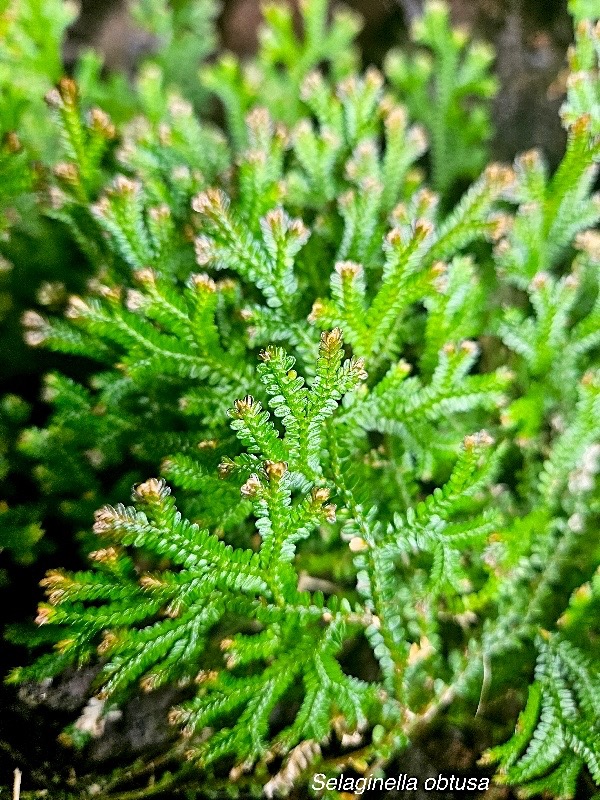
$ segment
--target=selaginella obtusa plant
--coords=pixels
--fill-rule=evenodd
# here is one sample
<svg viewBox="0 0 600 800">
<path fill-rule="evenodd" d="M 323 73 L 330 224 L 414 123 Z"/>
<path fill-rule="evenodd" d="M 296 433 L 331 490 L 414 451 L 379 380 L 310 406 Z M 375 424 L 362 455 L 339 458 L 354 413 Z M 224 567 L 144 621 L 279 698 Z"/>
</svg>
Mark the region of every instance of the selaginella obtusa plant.
<svg viewBox="0 0 600 800">
<path fill-rule="evenodd" d="M 14 680 L 50 678 L 71 665 L 100 662 L 96 690 L 107 712 L 133 692 L 177 684 L 189 694 L 170 714 L 183 733 L 186 762 L 153 782 L 151 792 L 204 785 L 203 794 L 238 791 L 276 796 L 310 784 L 311 773 L 334 777 L 345 768 L 375 778 L 439 715 L 451 708 L 461 724 L 516 688 L 525 707 L 513 738 L 483 756 L 499 765 L 496 778 L 529 793 L 573 798 L 582 770 L 600 784 L 598 605 L 600 601 L 597 474 L 600 469 L 600 323 L 598 197 L 591 193 L 600 152 L 599 25 L 583 2 L 572 6 L 577 24 L 563 117 L 569 136 L 564 160 L 551 177 L 539 152 L 525 153 L 511 168 L 490 164 L 453 207 L 452 185 L 478 167 L 490 92 L 490 53 L 450 28 L 447 8 L 431 1 L 414 33 L 427 52 L 389 59 L 390 86 L 374 68 L 358 75 L 354 16 L 341 11 L 329 22 L 323 0 L 302 6 L 303 34 L 297 38 L 289 9 L 268 5 L 258 58 L 244 66 L 228 55 L 203 71 L 204 83 L 220 97 L 227 116 L 226 136 L 196 115 L 187 100 L 167 92 L 157 69 L 144 73 L 138 85 L 144 114 L 117 131 L 102 110 L 81 117 L 85 98 L 68 78 L 47 96 L 66 146 L 41 202 L 44 213 L 69 230 L 95 270 L 87 295 L 71 297 L 64 320 L 26 314 L 28 342 L 87 357 L 100 366 L 87 387 L 59 373 L 48 376 L 46 397 L 55 407 L 47 428 L 25 432 L 21 450 L 39 460 L 37 475 L 67 513 L 121 487 L 148 464 L 161 473 L 134 486 L 133 506 L 105 505 L 96 514 L 92 570 L 73 573 L 54 569 L 42 580 L 49 596 L 37 618 L 56 650 L 12 675 Z M 377 668 L 369 671 L 345 657 L 348 645 L 373 652 Z M 427 162 L 440 197 L 427 187 Z M 178 487 L 179 513 L 166 481 Z"/>
</svg>

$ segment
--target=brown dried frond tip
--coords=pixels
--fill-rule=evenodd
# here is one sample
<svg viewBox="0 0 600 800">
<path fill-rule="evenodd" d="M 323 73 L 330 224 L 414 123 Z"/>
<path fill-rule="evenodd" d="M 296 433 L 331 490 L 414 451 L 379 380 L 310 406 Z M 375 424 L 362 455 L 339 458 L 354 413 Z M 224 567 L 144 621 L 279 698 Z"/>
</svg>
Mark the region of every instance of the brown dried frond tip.
<svg viewBox="0 0 600 800">
<path fill-rule="evenodd" d="M 272 229 L 283 228 L 286 221 L 286 216 L 287 216 L 281 207 L 278 207 L 267 212 L 264 218 L 264 222 Z"/>
<path fill-rule="evenodd" d="M 165 582 L 158 577 L 154 575 L 146 573 L 140 577 L 139 582 L 141 588 L 152 591 L 162 589 L 166 586 Z"/>
<path fill-rule="evenodd" d="M 382 74 L 375 66 L 370 66 L 367 70 L 365 74 L 365 84 L 373 90 L 378 90 L 382 88 L 384 84 L 384 79 Z"/>
<path fill-rule="evenodd" d="M 75 104 L 78 94 L 77 83 L 72 79 L 64 76 L 59 82 L 59 90 L 62 98 L 65 103 Z"/>
<path fill-rule="evenodd" d="M 29 310 L 23 313 L 21 320 L 23 325 L 26 329 L 24 335 L 24 339 L 29 346 L 37 346 L 45 342 L 49 334 L 49 327 L 47 322 L 37 311 Z"/>
<path fill-rule="evenodd" d="M 116 645 L 119 641 L 119 636 L 112 631 L 108 630 L 103 633 L 102 639 L 99 644 L 97 648 L 98 655 L 103 655 Z"/>
<path fill-rule="evenodd" d="M 40 605 L 38 608 L 37 615 L 35 619 L 35 623 L 40 626 L 46 624 L 50 622 L 55 613 L 54 609 L 50 606 L 46 605 Z"/>
<path fill-rule="evenodd" d="M 208 237 L 204 235 L 200 235 L 194 238 L 194 248 L 196 259 L 196 263 L 200 266 L 205 266 L 212 260 L 214 252 L 214 245 L 212 240 Z"/>
<path fill-rule="evenodd" d="M 94 533 L 101 535 L 108 533 L 112 530 L 115 522 L 119 519 L 119 514 L 114 507 L 107 505 L 95 512 L 95 521 L 93 528 Z"/>
<path fill-rule="evenodd" d="M 79 173 L 76 166 L 68 161 L 62 161 L 54 166 L 54 174 L 58 179 L 67 183 L 75 184 L 79 179 Z"/>
<path fill-rule="evenodd" d="M 139 181 L 133 180 L 123 175 L 118 175 L 114 180 L 111 186 L 107 190 L 108 194 L 121 196 L 124 197 L 130 196 L 131 197 L 141 191 L 141 185 Z"/>
<path fill-rule="evenodd" d="M 113 139 L 116 135 L 116 129 L 108 114 L 99 108 L 96 107 L 91 109 L 88 115 L 88 123 L 93 130 L 108 139 Z"/>
<path fill-rule="evenodd" d="M 206 273 L 195 273 L 190 276 L 190 283 L 194 288 L 211 294 L 215 292 L 217 287 L 213 279 Z"/>
<path fill-rule="evenodd" d="M 256 474 L 252 474 L 245 483 L 241 486 L 240 492 L 243 497 L 247 497 L 251 498 L 257 495 L 261 488 L 261 483 L 259 478 Z"/>
<path fill-rule="evenodd" d="M 116 547 L 112 547 L 103 548 L 90 552 L 88 556 L 89 559 L 94 562 L 107 564 L 116 562 L 119 557 L 119 551 Z"/>
<path fill-rule="evenodd" d="M 307 319 L 307 321 L 311 323 L 315 323 L 318 319 L 322 317 L 326 310 L 325 304 L 320 300 L 316 300 L 313 304 L 311 311 Z"/>
<path fill-rule="evenodd" d="M 63 101 L 60 93 L 56 87 L 47 92 L 44 98 L 47 105 L 53 108 L 61 108 L 63 105 Z"/>
<path fill-rule="evenodd" d="M 509 234 L 513 226 L 514 218 L 508 214 L 503 213 L 499 213 L 490 216 L 489 221 L 490 225 L 489 234 L 493 242 L 498 242 Z"/>
<path fill-rule="evenodd" d="M 134 271 L 134 276 L 135 280 L 144 285 L 154 285 L 156 281 L 156 272 L 152 269 L 148 267 Z"/>
<path fill-rule="evenodd" d="M 40 586 L 45 589 L 48 601 L 53 606 L 58 604 L 65 596 L 67 588 L 74 582 L 60 570 L 50 570 L 40 582 Z"/>
<path fill-rule="evenodd" d="M 531 289 L 539 291 L 545 289 L 550 285 L 551 281 L 551 277 L 548 273 L 544 271 L 540 271 L 532 278 L 530 286 Z"/>
<path fill-rule="evenodd" d="M 350 370 L 352 375 L 358 380 L 363 381 L 367 379 L 368 375 L 367 371 L 365 369 L 365 361 L 363 357 L 357 358 L 353 357 L 350 362 Z"/>
<path fill-rule="evenodd" d="M 341 329 L 336 327 L 332 330 L 322 332 L 320 339 L 322 347 L 326 352 L 331 352 L 342 343 L 342 333 Z"/>
<path fill-rule="evenodd" d="M 490 184 L 498 191 L 504 191 L 512 187 L 515 181 L 515 174 L 513 170 L 505 165 L 493 163 L 486 168 L 485 172 L 485 176 L 489 184 Z"/>
<path fill-rule="evenodd" d="M 472 449 L 479 446 L 483 446 L 490 447 L 494 442 L 494 438 L 485 430 L 478 432 L 478 433 L 466 436 L 464 440 L 464 445 L 466 449 Z"/>
<path fill-rule="evenodd" d="M 268 460 L 264 462 L 264 469 L 267 476 L 270 480 L 278 481 L 281 480 L 287 471 L 288 467 L 287 463 L 282 461 L 278 462 Z"/>
<path fill-rule="evenodd" d="M 571 126 L 571 130 L 572 134 L 576 137 L 589 133 L 591 129 L 591 115 L 588 113 L 583 114 L 574 121 Z"/>
<path fill-rule="evenodd" d="M 305 102 L 309 100 L 317 92 L 324 87 L 324 81 L 320 71 L 314 70 L 306 75 L 301 85 L 300 92 L 301 99 Z"/>
<path fill-rule="evenodd" d="M 432 234 L 434 230 L 433 224 L 428 220 L 424 218 L 416 220 L 414 228 L 414 234 L 418 239 L 423 240 Z"/>
<path fill-rule="evenodd" d="M 463 340 L 460 344 L 460 349 L 465 353 L 472 355 L 478 353 L 479 349 L 477 343 L 471 340 Z"/>
<path fill-rule="evenodd" d="M 330 495 L 330 490 L 325 487 L 314 487 L 311 492 L 311 497 L 314 503 L 321 504 L 325 502 L 329 499 Z"/>
<path fill-rule="evenodd" d="M 252 133 L 259 134 L 265 132 L 270 132 L 272 127 L 272 121 L 268 110 L 263 107 L 256 107 L 247 114 L 246 119 L 246 123 Z"/>
<path fill-rule="evenodd" d="M 577 234 L 575 241 L 575 247 L 579 250 L 585 252 L 593 261 L 600 262 L 600 231 L 594 230 L 587 230 Z"/>
<path fill-rule="evenodd" d="M 72 295 L 69 299 L 68 305 L 65 312 L 65 316 L 70 319 L 78 319 L 87 314 L 90 310 L 89 305 L 80 297 L 76 295 Z"/>
<path fill-rule="evenodd" d="M 156 689 L 160 683 L 160 676 L 155 674 L 149 674 L 141 679 L 139 684 L 141 689 L 144 693 L 149 693 Z"/>
<path fill-rule="evenodd" d="M 247 395 L 245 398 L 241 399 L 235 401 L 233 407 L 233 414 L 239 418 L 242 418 L 247 415 L 249 411 L 253 408 L 255 403 L 254 399 L 251 395 Z"/>
<path fill-rule="evenodd" d="M 235 467 L 235 463 L 230 460 L 224 460 L 218 465 L 217 470 L 218 474 L 221 479 L 225 479 L 234 471 Z"/>
<path fill-rule="evenodd" d="M 515 163 L 518 168 L 528 170 L 537 169 L 541 167 L 543 160 L 540 151 L 537 149 L 532 149 L 523 153 L 517 157 Z"/>
<path fill-rule="evenodd" d="M 334 269 L 342 279 L 352 279 L 358 276 L 364 270 L 360 264 L 350 261 L 336 262 Z"/>
<path fill-rule="evenodd" d="M 200 193 L 192 199 L 192 206 L 193 210 L 200 214 L 209 215 L 217 213 L 224 213 L 228 205 L 228 201 L 224 193 L 218 189 L 211 189 Z"/>
<path fill-rule="evenodd" d="M 321 753 L 320 744 L 313 740 L 305 740 L 292 749 L 280 771 L 270 779 L 263 789 L 265 796 L 271 800 L 275 797 L 286 795 L 293 787 L 298 778 Z"/>
<path fill-rule="evenodd" d="M 385 125 L 388 130 L 396 132 L 405 130 L 408 120 L 408 115 L 405 107 L 397 105 L 392 105 L 390 101 L 386 98 L 388 102 L 384 102 L 380 103 L 380 109 L 383 115 L 384 115 Z"/>
<path fill-rule="evenodd" d="M 164 204 L 160 205 L 149 209 L 148 214 L 151 220 L 158 223 L 168 220 L 171 216 L 171 211 L 168 205 Z"/>
<path fill-rule="evenodd" d="M 171 493 L 164 479 L 150 478 L 134 487 L 133 494 L 133 499 L 144 501 L 159 500 Z"/>
</svg>

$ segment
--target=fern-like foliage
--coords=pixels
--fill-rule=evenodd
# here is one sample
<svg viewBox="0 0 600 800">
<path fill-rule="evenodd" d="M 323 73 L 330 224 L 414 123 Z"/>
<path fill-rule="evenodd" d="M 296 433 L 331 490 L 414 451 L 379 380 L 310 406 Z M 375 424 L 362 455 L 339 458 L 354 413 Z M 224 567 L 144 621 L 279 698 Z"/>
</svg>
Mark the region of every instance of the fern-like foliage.
<svg viewBox="0 0 600 800">
<path fill-rule="evenodd" d="M 371 511 L 361 509 L 354 486 L 351 453 L 334 449 L 324 461 L 322 454 L 328 434 L 347 438 L 350 419 L 342 414 L 339 403 L 367 377 L 360 359 L 343 360 L 340 330 L 322 333 L 312 381 L 308 384 L 293 370 L 294 360 L 277 346 L 264 350 L 259 375 L 281 430 L 253 396 L 238 400 L 230 412 L 231 426 L 247 452 L 221 462 L 220 475 L 236 482 L 252 513 L 259 539 L 253 547 L 232 547 L 212 532 L 186 520 L 176 508 L 164 480 L 150 479 L 134 488 L 135 507 L 107 506 L 97 512 L 94 530 L 103 545 L 91 554 L 96 570 L 74 573 L 52 570 L 44 580 L 49 602 L 39 607 L 38 622 L 66 627 L 55 657 L 43 656 L 37 663 L 14 673 L 13 680 L 49 677 L 69 663 L 85 663 L 97 649 L 104 661 L 98 682 L 99 698 L 118 701 L 133 681 L 149 692 L 167 682 L 192 680 L 202 662 L 208 665 L 196 678 L 200 686 L 197 696 L 172 713 L 173 720 L 183 724 L 190 739 L 190 756 L 205 767 L 230 755 L 246 768 L 277 753 L 283 756 L 302 741 L 325 742 L 334 728 L 350 735 L 362 731 L 370 718 L 393 719 L 395 703 L 384 705 L 378 687 L 345 674 L 336 656 L 350 633 L 365 628 L 390 693 L 401 686 L 409 652 L 406 623 L 394 600 L 400 575 L 394 561 L 407 552 L 431 554 L 430 591 L 461 592 L 460 552 L 468 543 L 482 542 L 500 520 L 492 513 L 477 514 L 480 490 L 489 483 L 497 460 L 486 454 L 492 441 L 487 433 L 469 437 L 446 486 L 383 531 Z M 347 600 L 299 590 L 296 550 L 314 531 L 336 522 L 330 487 L 336 488 L 344 505 L 344 534 L 355 559 L 359 592 L 366 602 L 353 608 Z M 299 710 L 282 730 L 274 734 L 269 720 L 282 697 L 297 693 L 301 678 Z M 219 641 L 226 658 L 224 668 L 211 660 L 209 644 L 227 617 L 234 621 L 235 634 Z M 139 550 L 157 565 L 140 576 L 134 565 Z M 216 723 L 219 729 L 211 737 L 197 736 Z"/>
<path fill-rule="evenodd" d="M 571 73 L 568 83 L 566 101 L 561 111 L 563 119 L 568 124 L 583 114 L 590 115 L 593 131 L 597 134 L 600 130 L 600 96 L 598 86 L 597 73 L 600 56 L 600 35 L 597 22 L 600 18 L 598 10 L 593 3 L 585 0 L 570 0 L 570 10 L 577 24 L 575 31 L 575 44 L 569 50 L 569 65 Z"/>
<path fill-rule="evenodd" d="M 317 0 L 302 3 L 298 21 L 287 7 L 266 6 L 258 56 L 245 62 L 221 55 L 194 80 L 197 63 L 212 49 L 212 3 L 142 1 L 136 18 L 157 36 L 157 49 L 120 94 L 123 77 L 103 76 L 99 57 L 84 54 L 69 79 L 52 66 L 36 88 L 46 105 L 24 96 L 2 113 L 4 271 L 14 287 L 50 251 L 47 279 L 21 316 L 27 345 L 56 353 L 42 391 L 48 420 L 27 428 L 25 405 L 11 395 L 2 405 L 0 467 L 8 492 L 0 508 L 1 544 L 20 562 L 30 559 L 43 522 L 59 520 L 64 535 L 94 527 L 79 543 L 94 564 L 79 571 L 49 570 L 35 644 L 55 644 L 55 651 L 13 674 L 13 680 L 52 678 L 68 666 L 97 663 L 96 706 L 106 714 L 139 689 L 182 688 L 171 719 L 184 731 L 149 792 L 193 789 L 200 773 L 210 791 L 280 794 L 305 787 L 308 771 L 382 770 L 452 702 L 457 720 L 478 713 L 485 725 L 489 699 L 499 702 L 535 672 L 521 734 L 494 752 L 502 781 L 570 798 L 582 768 L 598 779 L 597 672 L 598 544 L 600 437 L 598 230 L 597 32 L 583 2 L 574 5 L 579 20 L 563 116 L 568 136 L 565 157 L 552 176 L 539 152 L 525 153 L 511 167 L 485 163 L 492 55 L 450 27 L 447 7 L 430 2 L 412 34 L 418 53 L 388 58 L 385 77 L 374 68 L 358 72 L 357 18 Z M 43 40 L 29 13 L 37 4 L 22 0 L 20 14 L 2 19 L 15 52 L 36 53 Z M 22 470 L 33 473 L 40 500 L 22 509 L 14 503 Z M 208 119 L 207 91 L 221 100 L 225 123 Z M 56 53 L 65 20 L 48 4 Z M 39 112 L 42 147 L 28 129 L 28 115 Z M 99 783 L 107 798 L 123 776 Z M 132 507 L 121 504 L 134 484 Z"/>
<path fill-rule="evenodd" d="M 193 678 L 203 657 L 209 635 L 225 614 L 234 616 L 239 633 L 220 642 L 226 657 L 226 670 L 200 674 L 198 697 L 173 714 L 192 733 L 241 709 L 237 721 L 194 749 L 194 756 L 206 765 L 227 753 L 252 762 L 267 751 L 270 715 L 279 699 L 302 677 L 305 695 L 296 720 L 269 745 L 285 753 L 307 735 L 319 742 L 329 734 L 335 710 L 343 714 L 349 730 L 366 725 L 367 709 L 376 702 L 375 688 L 344 674 L 335 658 L 350 627 L 364 623 L 347 602 L 324 604 L 323 597 L 300 592 L 292 565 L 296 546 L 320 526 L 335 521 L 335 506 L 327 502 L 330 492 L 314 473 L 324 422 L 337 410 L 337 401 L 366 376 L 359 361 L 342 362 L 341 339 L 337 330 L 323 336 L 311 389 L 303 389 L 301 378 L 289 378 L 291 360 L 280 349 L 265 350 L 262 373 L 276 416 L 282 419 L 286 433 L 279 437 L 269 416 L 251 396 L 237 402 L 231 412 L 232 426 L 250 453 L 224 463 L 223 472 L 245 478 L 240 493 L 251 502 L 260 539 L 258 550 L 231 547 L 214 535 L 181 517 L 163 480 L 151 479 L 135 487 L 136 508 L 106 507 L 96 514 L 95 530 L 103 546 L 90 556 L 99 565 L 96 571 L 70 574 L 53 570 L 44 580 L 50 604 L 40 607 L 38 622 L 69 625 L 70 631 L 54 661 L 44 660 L 19 675 L 50 675 L 69 661 L 87 660 L 102 633 L 99 649 L 105 660 L 101 680 L 101 697 L 116 697 L 133 682 L 140 680 L 145 691 L 176 679 Z M 155 559 L 167 558 L 172 568 L 137 576 L 133 560 L 124 554 L 142 549 Z M 262 631 L 250 633 L 257 621 Z"/>
<path fill-rule="evenodd" d="M 263 12 L 266 24 L 259 34 L 259 52 L 257 58 L 247 65 L 241 65 L 228 55 L 222 56 L 216 64 L 205 68 L 202 75 L 204 85 L 216 93 L 225 108 L 230 134 L 237 149 L 242 149 L 247 142 L 244 126 L 244 118 L 252 106 L 265 106 L 279 120 L 290 126 L 301 118 L 302 100 L 301 86 L 306 77 L 324 63 L 334 83 L 356 71 L 359 56 L 353 43 L 362 25 L 360 19 L 347 8 L 336 9 L 329 21 L 327 3 L 323 0 L 301 6 L 302 34 L 299 38 L 296 32 L 292 9 L 283 5 L 272 3 L 265 5 Z"/>
<path fill-rule="evenodd" d="M 510 741 L 488 752 L 486 761 L 499 763 L 501 780 L 521 786 L 520 792 L 527 797 L 545 793 L 558 798 L 575 796 L 577 779 L 582 767 L 586 765 L 595 780 L 600 782 L 600 730 L 597 713 L 600 701 L 600 675 L 581 652 L 568 642 L 557 636 L 546 641 L 540 640 L 538 644 L 539 653 L 535 673 L 535 681 L 529 688 L 527 704 L 519 719 L 517 732 Z"/>
<path fill-rule="evenodd" d="M 497 88 L 496 79 L 489 73 L 494 56 L 490 48 L 482 43 L 472 43 L 462 31 L 452 30 L 448 6 L 436 0 L 430 0 L 425 5 L 423 16 L 413 24 L 412 36 L 419 49 L 414 55 L 395 50 L 389 53 L 386 62 L 386 74 L 415 119 L 424 124 L 431 137 L 432 185 L 437 191 L 446 192 L 457 179 L 471 178 L 479 173 L 486 160 L 485 143 L 491 135 L 491 125 L 485 101 L 494 95 Z"/>
<path fill-rule="evenodd" d="M 5 395 L 2 399 L 0 407 L 0 479 L 3 485 L 3 498 L 0 504 L 0 552 L 7 550 L 14 561 L 23 564 L 31 563 L 37 553 L 38 543 L 43 534 L 39 519 L 40 509 L 33 504 L 26 506 L 18 503 L 19 497 L 18 486 L 27 471 L 21 460 L 15 457 L 14 448 L 15 434 L 28 418 L 30 408 L 22 399 L 15 395 Z M 3 569 L 0 573 L 0 581 L 7 576 Z"/>
<path fill-rule="evenodd" d="M 217 42 L 215 22 L 219 7 L 211 0 L 191 2 L 184 0 L 171 4 L 161 0 L 136 0 L 131 9 L 133 18 L 138 25 L 156 38 L 158 44 L 148 60 L 162 72 L 164 82 L 167 87 L 174 87 L 197 107 L 206 99 L 201 90 L 197 77 L 198 68 L 216 49 Z"/>
</svg>

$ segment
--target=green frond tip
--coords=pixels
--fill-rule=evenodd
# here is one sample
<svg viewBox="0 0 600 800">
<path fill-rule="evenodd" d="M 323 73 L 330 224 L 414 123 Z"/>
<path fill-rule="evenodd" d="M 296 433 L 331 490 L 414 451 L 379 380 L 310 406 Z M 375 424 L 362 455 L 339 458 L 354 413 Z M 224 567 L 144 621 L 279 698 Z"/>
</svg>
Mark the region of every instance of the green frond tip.
<svg viewBox="0 0 600 800">
<path fill-rule="evenodd" d="M 336 328 L 321 334 L 313 381 L 308 387 L 305 381 L 293 368 L 296 360 L 282 348 L 272 346 L 261 352 L 258 373 L 269 398 L 268 402 L 276 418 L 281 420 L 285 436 L 280 436 L 267 411 L 252 396 L 236 401 L 229 413 L 233 420 L 231 425 L 240 440 L 251 453 L 260 453 L 271 461 L 287 461 L 291 470 L 312 481 L 321 473 L 320 454 L 324 421 L 336 411 L 340 399 L 367 378 L 363 359 L 351 358 L 343 361 L 342 332 Z"/>
</svg>

